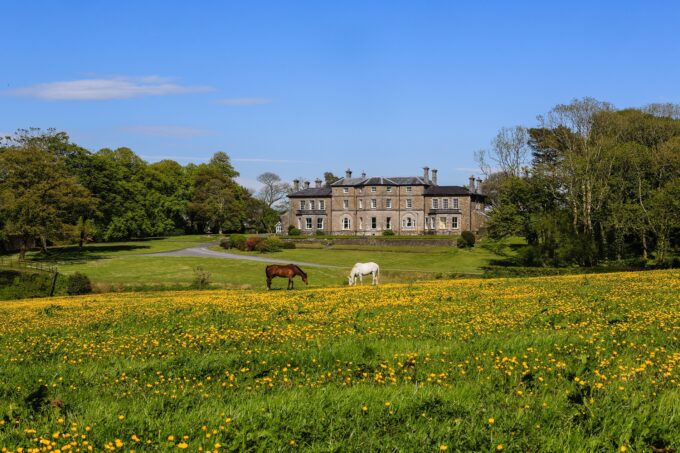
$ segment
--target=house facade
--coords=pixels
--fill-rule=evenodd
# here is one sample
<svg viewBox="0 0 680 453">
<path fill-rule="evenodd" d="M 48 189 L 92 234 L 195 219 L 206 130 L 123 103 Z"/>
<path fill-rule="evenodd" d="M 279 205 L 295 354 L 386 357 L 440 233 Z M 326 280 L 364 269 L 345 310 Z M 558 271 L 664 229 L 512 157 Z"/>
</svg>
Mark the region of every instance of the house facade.
<svg viewBox="0 0 680 453">
<path fill-rule="evenodd" d="M 367 177 L 364 173 L 359 177 L 352 177 L 352 171 L 348 169 L 344 177 L 330 186 L 322 186 L 321 180 L 317 178 L 313 188 L 307 180 L 301 187 L 299 179 L 294 181 L 294 191 L 289 195 L 290 209 L 282 218 L 282 226 L 285 232 L 289 225 L 299 228 L 303 234 L 315 234 L 317 230 L 330 235 L 382 235 L 383 231 L 390 230 L 399 235 L 413 235 L 432 234 L 447 235 L 458 234 L 466 230 L 477 232 L 483 227 L 486 217 L 484 213 L 485 197 L 479 191 L 481 179 L 470 178 L 469 188 L 458 186 L 441 186 L 437 184 L 437 170 L 433 170 L 431 175 L 428 167 L 424 167 L 423 176 L 391 177 Z"/>
</svg>

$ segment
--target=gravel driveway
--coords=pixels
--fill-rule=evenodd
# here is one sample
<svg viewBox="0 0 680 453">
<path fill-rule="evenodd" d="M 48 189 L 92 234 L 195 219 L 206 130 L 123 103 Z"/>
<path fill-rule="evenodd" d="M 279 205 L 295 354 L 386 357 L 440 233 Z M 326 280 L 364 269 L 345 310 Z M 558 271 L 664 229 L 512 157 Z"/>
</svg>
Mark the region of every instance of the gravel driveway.
<svg viewBox="0 0 680 453">
<path fill-rule="evenodd" d="M 212 258 L 231 259 L 262 262 L 267 263 L 296 264 L 294 265 L 322 268 L 344 268 L 341 266 L 336 266 L 284 260 L 263 257 L 242 255 L 216 251 L 207 249 L 211 246 L 217 245 L 217 243 L 208 243 L 173 251 L 145 254 L 139 256 L 154 256 L 183 257 L 199 257 Z"/>
</svg>

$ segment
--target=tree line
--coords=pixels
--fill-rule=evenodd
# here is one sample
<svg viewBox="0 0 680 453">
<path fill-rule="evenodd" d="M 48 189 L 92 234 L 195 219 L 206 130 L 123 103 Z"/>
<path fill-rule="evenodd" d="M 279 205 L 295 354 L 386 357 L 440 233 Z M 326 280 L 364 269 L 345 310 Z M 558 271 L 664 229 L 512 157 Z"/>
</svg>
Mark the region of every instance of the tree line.
<svg viewBox="0 0 680 453">
<path fill-rule="evenodd" d="M 654 104 L 641 108 L 616 109 L 611 104 L 590 98 L 584 98 L 556 106 L 545 115 L 539 116 L 536 127 L 502 128 L 494 139 L 491 148 L 477 153 L 477 161 L 488 176 L 483 188 L 489 196 L 490 204 L 488 230 L 492 237 L 500 239 L 515 235 L 523 236 L 529 245 L 520 255 L 526 265 L 595 265 L 610 260 L 651 259 L 663 264 L 680 246 L 680 106 L 669 104 Z"/>
<path fill-rule="evenodd" d="M 271 232 L 280 218 L 275 205 L 288 188 L 274 173 L 266 173 L 260 176 L 264 188 L 256 195 L 236 182 L 239 175 L 225 152 L 216 152 L 207 163 L 182 165 L 170 159 L 148 164 L 129 148 L 101 149 L 93 153 L 71 142 L 67 133 L 53 130 L 26 129 L 0 140 L 0 243 L 10 238 L 20 241 L 22 255 L 33 241 L 37 240 L 45 251 L 49 242 L 73 240 L 82 245 L 86 240 L 115 241 L 177 233 Z"/>
</svg>

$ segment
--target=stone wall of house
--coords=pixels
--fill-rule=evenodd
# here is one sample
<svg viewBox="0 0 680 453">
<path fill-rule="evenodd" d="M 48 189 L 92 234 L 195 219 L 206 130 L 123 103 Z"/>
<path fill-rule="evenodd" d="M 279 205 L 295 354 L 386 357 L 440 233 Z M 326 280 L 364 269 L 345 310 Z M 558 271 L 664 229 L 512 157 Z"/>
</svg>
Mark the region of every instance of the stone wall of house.
<svg viewBox="0 0 680 453">
<path fill-rule="evenodd" d="M 301 229 L 302 234 L 316 234 L 319 218 L 323 218 L 323 230 L 325 234 L 379 236 L 385 230 L 390 229 L 399 235 L 412 235 L 433 234 L 456 235 L 465 230 L 477 231 L 484 225 L 485 217 L 481 212 L 483 207 L 481 202 L 471 202 L 471 197 L 466 195 L 426 196 L 424 186 L 395 186 L 375 186 L 375 192 L 370 185 L 362 188 L 352 187 L 332 187 L 332 198 L 325 198 L 325 209 L 324 213 L 302 211 L 302 215 L 298 214 L 301 200 L 305 200 L 306 206 L 313 200 L 318 208 L 320 198 L 293 198 L 288 213 L 284 216 L 283 225 L 286 232 L 289 224 Z M 432 209 L 432 198 L 437 198 L 440 204 L 439 209 L 443 209 L 443 198 L 449 199 L 449 209 L 442 213 Z M 458 198 L 458 210 L 453 209 L 453 198 Z M 312 218 L 312 228 L 307 228 L 306 218 Z"/>
</svg>

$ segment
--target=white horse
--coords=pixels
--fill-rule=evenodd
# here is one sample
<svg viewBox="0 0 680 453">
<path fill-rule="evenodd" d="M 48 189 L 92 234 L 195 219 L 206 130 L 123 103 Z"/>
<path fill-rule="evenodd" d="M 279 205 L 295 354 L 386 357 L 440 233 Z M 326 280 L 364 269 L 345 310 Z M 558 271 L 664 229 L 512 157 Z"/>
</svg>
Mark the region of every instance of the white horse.
<svg viewBox="0 0 680 453">
<path fill-rule="evenodd" d="M 355 285 L 357 276 L 362 284 L 363 282 L 363 276 L 370 274 L 372 275 L 372 284 L 376 286 L 379 282 L 379 267 L 376 263 L 372 262 L 366 263 L 356 263 L 352 269 L 349 276 L 349 286 Z"/>
</svg>

